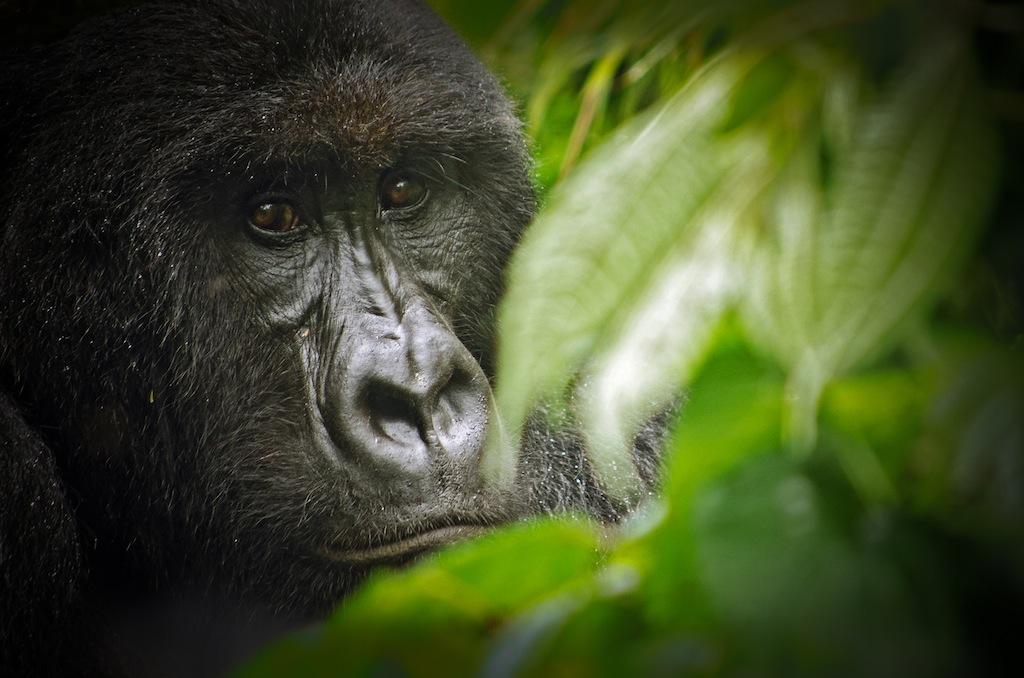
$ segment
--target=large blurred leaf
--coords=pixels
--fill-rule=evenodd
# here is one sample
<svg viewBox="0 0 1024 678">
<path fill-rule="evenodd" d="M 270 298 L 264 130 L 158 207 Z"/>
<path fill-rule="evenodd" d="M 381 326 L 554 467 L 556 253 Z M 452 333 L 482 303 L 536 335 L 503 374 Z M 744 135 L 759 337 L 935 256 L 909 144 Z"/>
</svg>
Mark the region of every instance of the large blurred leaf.
<svg viewBox="0 0 1024 678">
<path fill-rule="evenodd" d="M 489 629 L 502 623 L 510 614 L 580 585 L 596 568 L 600 555 L 596 536 L 587 524 L 560 519 L 528 523 L 446 551 L 405 572 L 376 578 L 349 599 L 327 624 L 278 644 L 241 673 L 246 676 L 307 676 L 363 674 L 384 671 L 412 676 L 433 676 L 449 672 L 453 666 L 479 665 Z"/>
<path fill-rule="evenodd" d="M 645 590 L 651 617 L 659 623 L 682 620 L 699 620 L 708 613 L 700 585 L 695 548 L 695 506 L 702 491 L 750 457 L 778 450 L 781 438 L 779 426 L 783 400 L 783 375 L 772 365 L 749 354 L 742 346 L 726 341 L 704 367 L 693 384 L 686 410 L 673 436 L 665 486 L 667 513 L 650 535 L 644 535 L 634 544 L 626 543 L 615 557 L 648 572 Z"/>
<path fill-rule="evenodd" d="M 731 256 L 736 250 L 734 223 L 726 215 L 721 223 L 705 230 L 700 241 L 692 245 L 692 250 L 665 264 L 659 279 L 652 281 L 643 298 L 637 300 L 612 347 L 599 355 L 587 371 L 591 377 L 582 384 L 583 420 L 591 461 L 611 492 L 628 496 L 634 489 L 627 483 L 631 475 L 620 470 L 621 459 L 630 459 L 624 452 L 630 450 L 632 437 L 644 418 L 683 383 L 709 343 L 718 320 L 740 281 Z"/>
<path fill-rule="evenodd" d="M 632 123 L 605 146 L 561 186 L 524 241 L 510 269 L 510 288 L 502 312 L 497 404 L 513 432 L 517 431 L 533 403 L 560 393 L 586 361 L 600 355 L 590 372 L 593 382 L 584 416 L 593 449 L 595 465 L 612 493 L 628 494 L 636 479 L 618 461 L 626 458 L 632 428 L 661 398 L 684 379 L 700 355 L 728 301 L 742 283 L 742 269 L 735 260 L 743 250 L 741 224 L 750 202 L 771 175 L 773 165 L 765 136 L 755 133 L 719 134 L 736 107 L 743 79 L 764 57 L 763 53 L 735 54 L 714 64 L 656 113 Z"/>
<path fill-rule="evenodd" d="M 524 3 L 514 0 L 491 0 L 485 4 L 468 0 L 430 0 L 431 7 L 453 25 L 465 39 L 475 46 L 479 47 L 492 37 L 517 6 Z"/>
<path fill-rule="evenodd" d="M 813 465 L 798 465 L 790 455 L 772 455 L 752 459 L 702 493 L 696 506 L 696 547 L 701 587 L 715 611 L 719 628 L 731 629 L 745 637 L 744 647 L 730 654 L 726 672 L 777 675 L 868 675 L 877 676 L 944 675 L 960 656 L 951 619 L 953 604 L 941 551 L 880 511 L 865 511 L 850 499 L 846 488 Z"/>
<path fill-rule="evenodd" d="M 960 351 L 962 355 L 945 355 L 944 365 L 948 373 L 943 375 L 937 395 L 925 419 L 926 435 L 913 452 L 913 463 L 918 474 L 916 491 L 919 501 L 931 510 L 946 514 L 959 525 L 969 525 L 1011 538 L 1017 549 L 1024 548 L 1024 419 L 1024 359 L 1019 351 L 1008 351 L 996 345 L 983 343 Z"/>
<path fill-rule="evenodd" d="M 824 191 L 815 163 L 814 139 L 794 161 L 791 184 L 784 186 L 771 221 L 775 244 L 761 248 L 745 313 L 752 334 L 791 369 L 792 437 L 800 447 L 809 448 L 814 438 L 814 416 L 824 383 L 887 347 L 904 321 L 941 291 L 958 263 L 969 253 L 994 191 L 995 142 L 979 105 L 967 48 L 961 36 L 945 35 L 932 40 L 898 75 L 876 103 L 862 111 L 850 142 L 837 150 L 834 186 Z"/>
</svg>

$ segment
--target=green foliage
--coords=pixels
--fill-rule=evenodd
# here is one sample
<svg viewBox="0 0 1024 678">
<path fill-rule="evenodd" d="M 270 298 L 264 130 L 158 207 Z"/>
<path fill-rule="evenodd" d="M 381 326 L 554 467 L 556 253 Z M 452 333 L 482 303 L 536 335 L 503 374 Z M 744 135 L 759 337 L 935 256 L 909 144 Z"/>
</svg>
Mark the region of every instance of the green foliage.
<svg viewBox="0 0 1024 678">
<path fill-rule="evenodd" d="M 479 5 L 435 2 L 507 78 L 524 102 L 547 202 L 510 268 L 508 297 L 501 310 L 497 405 L 512 439 L 538 401 L 557 402 L 574 390 L 597 478 L 609 492 L 623 498 L 638 496 L 629 443 L 640 424 L 685 388 L 688 400 L 670 441 L 661 495 L 618 527 L 597 527 L 581 519 L 548 519 L 508 528 L 434 556 L 408 571 L 378 575 L 323 625 L 272 648 L 243 671 L 243 675 L 675 675 L 686 673 L 893 675 L 972 673 L 984 659 L 973 633 L 978 595 L 1024 602 L 1024 430 L 1024 359 L 983 327 L 950 313 L 948 301 L 973 255 L 1000 185 L 996 128 L 987 116 L 968 26 L 944 10 L 901 3 L 808 2 L 641 3 L 525 0 Z M 516 457 L 495 446 L 488 461 L 511 474 Z M 865 40 L 864 35 L 899 35 L 897 43 Z"/>
<path fill-rule="evenodd" d="M 744 137 L 720 142 L 715 133 L 731 113 L 730 96 L 749 67 L 747 58 L 725 61 L 706 73 L 656 113 L 630 123 L 554 193 L 550 204 L 528 233 L 509 273 L 512 283 L 501 319 L 498 405 L 512 431 L 520 426 L 533 402 L 561 392 L 585 361 L 590 361 L 582 394 L 592 459 L 618 494 L 629 494 L 635 485 L 627 472 L 628 456 L 621 453 L 634 433 L 627 424 L 635 425 L 651 414 L 652 394 L 676 384 L 664 382 L 666 372 L 685 378 L 700 355 L 736 284 L 729 274 L 740 236 L 738 226 L 746 206 L 744 198 L 757 189 L 769 159 L 757 140 Z"/>
<path fill-rule="evenodd" d="M 342 611 L 321 628 L 281 643 L 268 657 L 243 672 L 243 676 L 319 675 L 326 671 L 346 675 L 375 673 L 396 665 L 402 667 L 401 673 L 416 676 L 434 676 L 446 673 L 446 667 L 477 665 L 486 658 L 486 641 L 492 630 L 518 610 L 528 609 L 553 596 L 562 595 L 584 586 L 598 564 L 598 543 L 591 529 L 581 523 L 550 520 L 516 526 L 447 552 L 412 570 L 376 577 L 345 605 Z"/>
</svg>

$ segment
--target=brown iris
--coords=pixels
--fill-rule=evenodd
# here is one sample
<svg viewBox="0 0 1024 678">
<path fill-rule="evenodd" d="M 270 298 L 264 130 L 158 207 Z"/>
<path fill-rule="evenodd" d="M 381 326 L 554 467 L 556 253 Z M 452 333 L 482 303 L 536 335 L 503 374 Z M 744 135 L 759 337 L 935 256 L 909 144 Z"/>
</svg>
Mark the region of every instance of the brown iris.
<svg viewBox="0 0 1024 678">
<path fill-rule="evenodd" d="M 249 218 L 251 224 L 257 229 L 271 233 L 287 233 L 299 228 L 300 220 L 296 211 L 292 205 L 282 202 L 268 202 L 255 207 L 252 211 Z"/>
<path fill-rule="evenodd" d="M 383 179 L 381 186 L 381 205 L 383 209 L 401 209 L 416 206 L 425 198 L 427 191 L 425 184 L 420 178 L 407 172 L 392 172 Z"/>
</svg>

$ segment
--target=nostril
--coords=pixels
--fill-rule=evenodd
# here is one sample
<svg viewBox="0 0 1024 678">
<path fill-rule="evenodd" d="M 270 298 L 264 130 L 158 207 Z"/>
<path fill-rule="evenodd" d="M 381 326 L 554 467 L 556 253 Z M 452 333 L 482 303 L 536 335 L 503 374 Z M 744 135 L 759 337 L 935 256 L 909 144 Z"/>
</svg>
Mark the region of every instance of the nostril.
<svg viewBox="0 0 1024 678">
<path fill-rule="evenodd" d="M 444 412 L 447 416 L 454 417 L 461 415 L 463 407 L 462 401 L 466 393 L 474 388 L 472 376 L 464 370 L 456 368 L 452 372 L 445 383 L 436 392 L 436 408 Z"/>
<path fill-rule="evenodd" d="M 487 420 L 486 412 L 487 402 L 486 391 L 468 370 L 456 368 L 448 381 L 439 392 L 431 416 L 434 430 L 443 447 L 450 450 L 465 447 L 468 441 L 482 437 Z"/>
<path fill-rule="evenodd" d="M 380 435 L 407 446 L 415 446 L 426 444 L 425 425 L 422 417 L 410 397 L 385 384 L 372 382 L 364 391 L 361 398 L 361 405 L 375 432 Z"/>
</svg>

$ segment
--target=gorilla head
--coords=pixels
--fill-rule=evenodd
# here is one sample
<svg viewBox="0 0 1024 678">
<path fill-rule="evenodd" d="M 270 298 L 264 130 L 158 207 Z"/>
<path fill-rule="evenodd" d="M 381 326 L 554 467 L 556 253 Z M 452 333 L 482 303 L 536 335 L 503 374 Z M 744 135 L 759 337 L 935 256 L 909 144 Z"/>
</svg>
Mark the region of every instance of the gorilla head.
<svg viewBox="0 0 1024 678">
<path fill-rule="evenodd" d="M 606 517 L 613 508 L 594 485 L 574 435 L 524 451 L 514 492 L 491 488 L 478 466 L 491 421 L 493 322 L 505 265 L 535 207 L 525 146 L 510 102 L 457 38 L 420 1 L 217 1 L 143 6 L 78 28 L 62 42 L 4 58 L 2 107 L 4 224 L 0 227 L 0 447 L 0 549 L 3 607 L 12 611 L 0 637 L 12 661 L 37 662 L 41 647 L 102 655 L 98 670 L 140 669 L 117 656 L 220 632 L 218 648 L 250 644 L 279 628 L 324 615 L 373 563 L 392 562 L 530 512 L 577 506 Z M 549 441 L 549 431 L 525 439 Z"/>
</svg>

